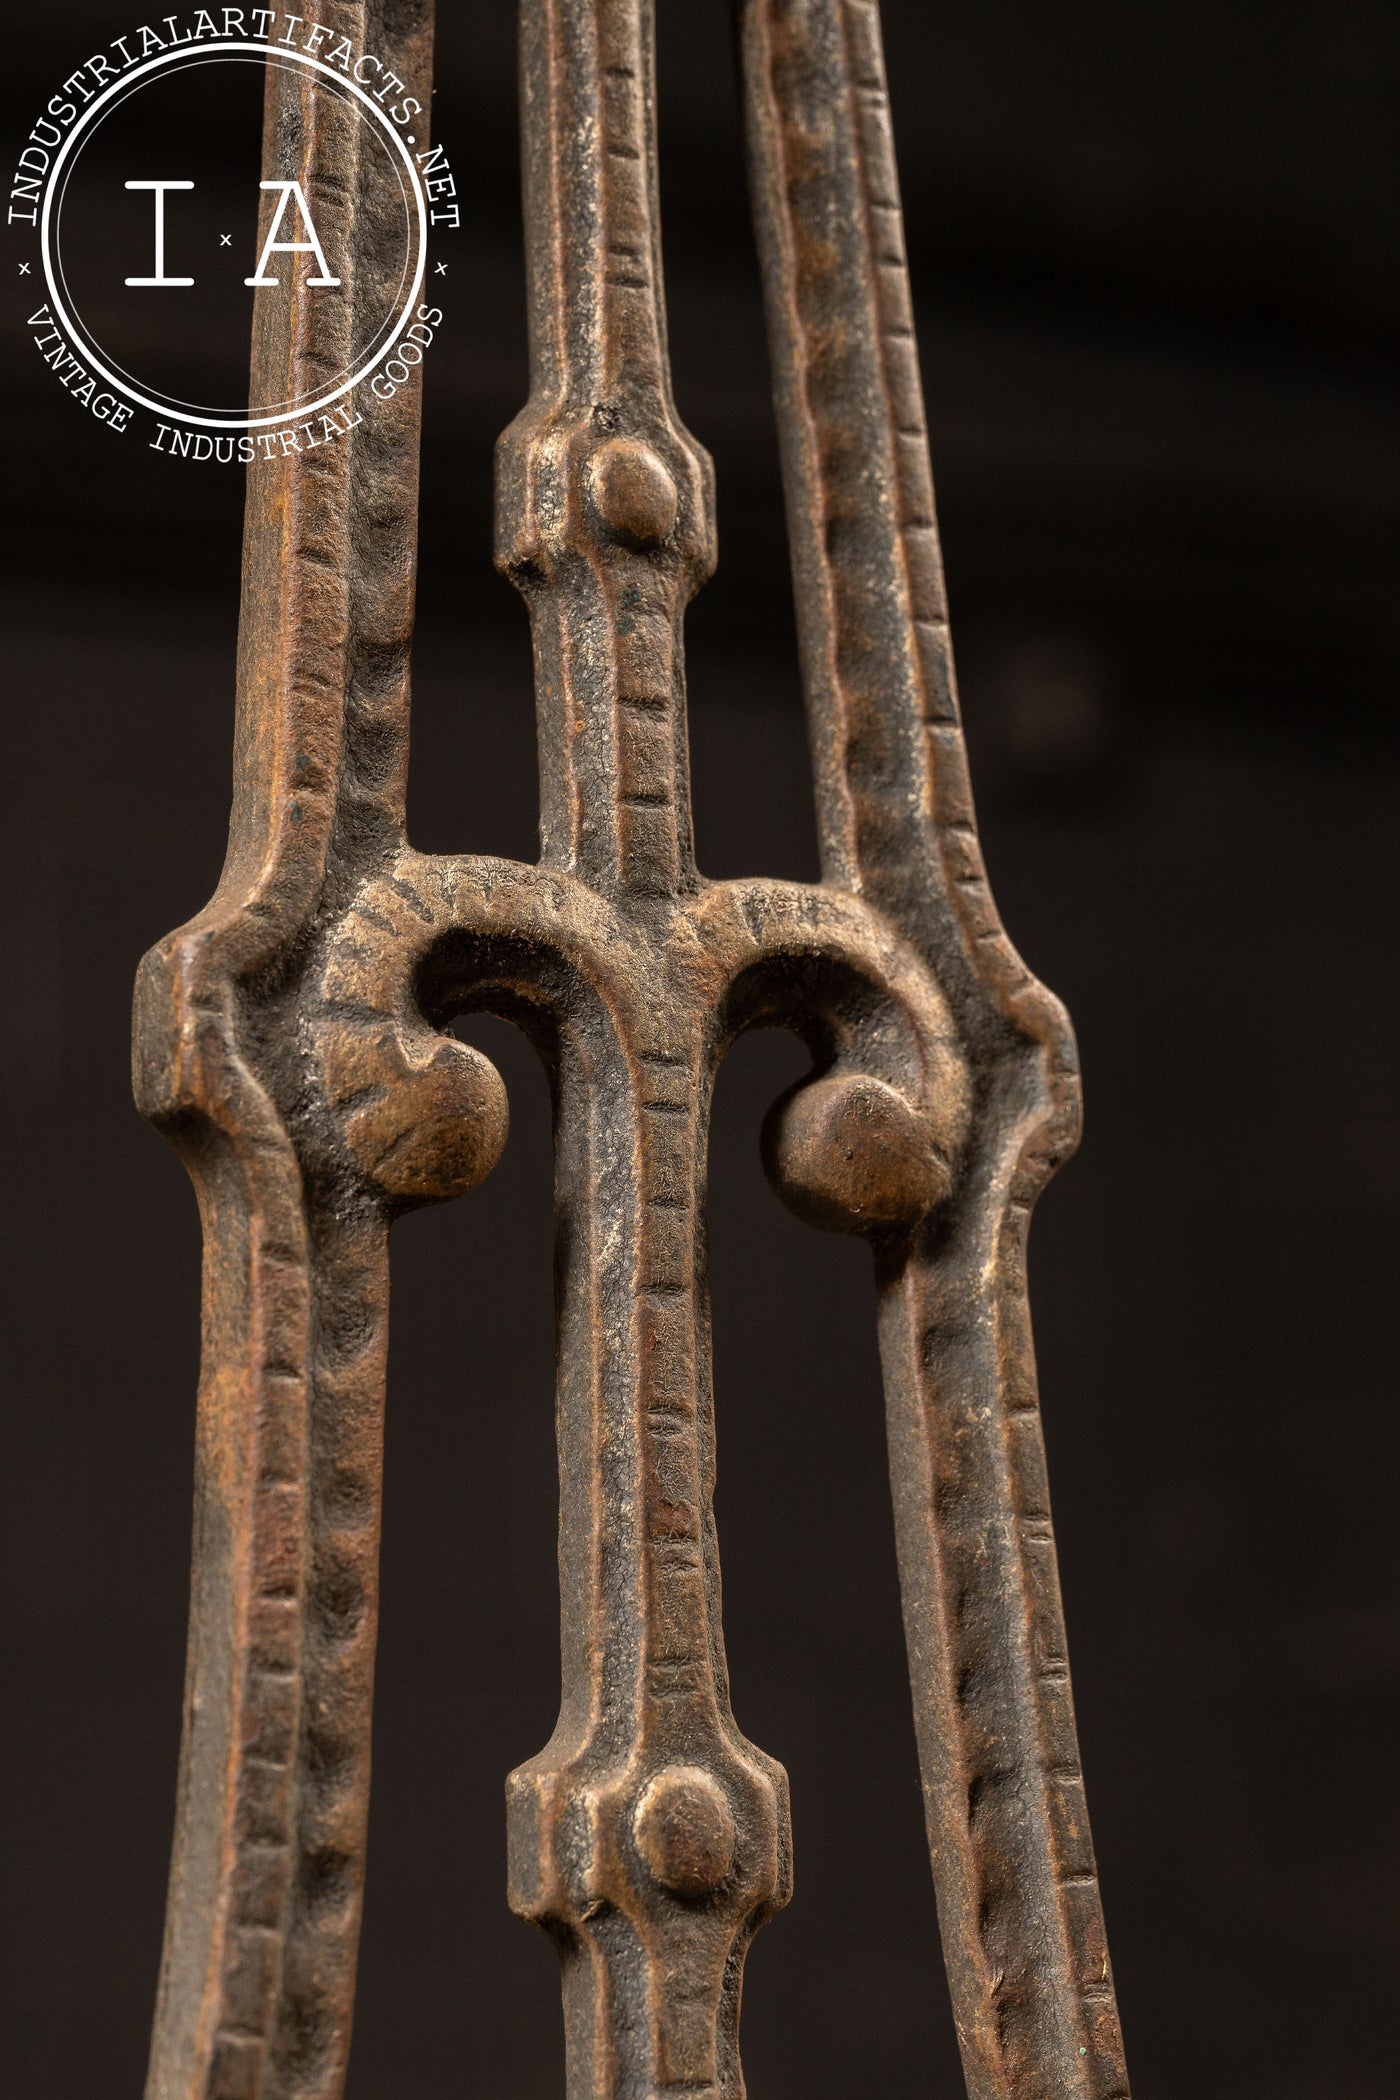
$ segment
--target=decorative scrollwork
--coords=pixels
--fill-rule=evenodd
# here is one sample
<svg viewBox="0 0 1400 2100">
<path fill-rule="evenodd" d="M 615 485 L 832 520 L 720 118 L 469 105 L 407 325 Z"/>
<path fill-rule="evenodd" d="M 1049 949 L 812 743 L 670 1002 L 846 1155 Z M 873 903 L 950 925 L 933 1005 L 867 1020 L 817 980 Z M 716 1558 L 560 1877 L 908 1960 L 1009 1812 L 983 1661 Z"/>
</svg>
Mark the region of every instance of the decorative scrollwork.
<svg viewBox="0 0 1400 2100">
<path fill-rule="evenodd" d="M 344 2088 L 363 1869 L 377 1576 L 388 1225 L 403 1209 L 465 1193 L 495 1164 L 509 1123 L 502 1081 L 447 1025 L 467 1007 L 520 1020 L 546 1061 L 556 1101 L 563 1702 L 554 1738 L 508 1781 L 511 1903 L 553 1935 L 563 1955 L 570 2100 L 741 2100 L 737 2020 L 745 1948 L 792 1888 L 786 1775 L 734 1722 L 720 1625 L 704 1231 L 706 1134 L 717 1067 L 740 1031 L 771 1023 L 805 1038 L 814 1067 L 768 1116 L 764 1157 L 782 1199 L 814 1224 L 868 1235 L 875 1254 L 898 1543 L 930 1845 L 971 2100 L 1120 2100 L 1126 2091 L 1073 1730 L 1025 1300 L 1024 1242 L 1031 1201 L 1078 1131 L 1074 1043 L 1063 1013 L 1016 959 L 996 919 L 978 854 L 955 698 L 876 18 L 871 0 L 741 0 L 738 13 L 826 879 L 708 883 L 697 870 L 689 809 L 681 618 L 714 562 L 713 473 L 671 402 L 659 258 L 651 0 L 522 0 L 533 392 L 499 449 L 497 557 L 530 606 L 539 704 L 543 850 L 539 866 L 411 852 L 403 830 L 418 427 L 410 387 L 324 454 L 260 468 L 249 503 L 233 845 L 216 899 L 142 966 L 135 1041 L 138 1100 L 181 1149 L 201 1195 L 207 1246 L 196 1559 L 180 1813 L 148 2100 L 333 2100 Z M 430 106 L 428 17 L 414 0 L 335 6 Z M 279 370 L 333 358 L 343 312 L 280 321 L 260 303 L 255 355 Z M 364 199 L 378 179 L 347 138 L 305 146 L 302 182 Z M 295 137 L 285 74 L 270 71 L 270 139 Z M 376 296 L 374 247 L 364 241 L 354 296 Z"/>
</svg>

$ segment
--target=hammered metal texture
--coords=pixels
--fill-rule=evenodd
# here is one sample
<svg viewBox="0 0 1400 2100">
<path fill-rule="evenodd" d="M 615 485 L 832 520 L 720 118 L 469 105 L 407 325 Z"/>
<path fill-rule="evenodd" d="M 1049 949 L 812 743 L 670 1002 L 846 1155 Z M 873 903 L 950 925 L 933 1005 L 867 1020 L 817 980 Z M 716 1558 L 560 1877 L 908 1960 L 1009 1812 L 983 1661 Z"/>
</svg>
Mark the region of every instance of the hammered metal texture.
<svg viewBox="0 0 1400 2100">
<path fill-rule="evenodd" d="M 249 485 L 232 845 L 213 903 L 145 959 L 138 987 L 135 1072 L 140 1106 L 179 1146 L 200 1193 L 207 1258 L 188 1697 L 167 1939 L 148 2100 L 335 2100 L 345 2085 L 364 1861 L 383 1413 L 388 1224 L 406 1208 L 463 1194 L 490 1170 L 507 1136 L 505 1089 L 488 1061 L 449 1033 L 454 1016 L 478 1008 L 516 1020 L 540 1052 L 555 1091 L 562 1704 L 552 1741 L 508 1780 L 511 1904 L 555 1938 L 563 1963 L 569 2100 L 740 2100 L 739 1999 L 747 1943 L 791 1893 L 787 1778 L 732 1716 L 720 1621 L 704 1213 L 708 1122 L 717 1067 L 743 1029 L 781 1025 L 809 1044 L 812 1072 L 769 1113 L 764 1158 L 780 1196 L 814 1225 L 866 1235 L 874 1253 L 901 1580 L 931 1855 L 955 2014 L 971 2100 L 1122 2100 L 1127 2092 L 1076 1749 L 1027 1310 L 1024 1244 L 1032 1201 L 1078 1135 L 1077 1062 L 1067 1018 L 1007 943 L 981 865 L 959 725 L 876 9 L 868 0 L 742 0 L 737 15 L 821 840 L 823 882 L 707 881 L 696 868 L 688 794 L 682 618 L 716 559 L 712 467 L 671 401 L 660 263 L 651 0 L 522 0 L 521 41 L 532 392 L 498 449 L 497 560 L 526 598 L 534 637 L 542 788 L 540 864 L 412 852 L 403 829 L 418 444 L 416 389 L 377 405 L 342 443 L 257 468 Z M 265 155 L 352 244 L 356 299 L 374 297 L 391 262 L 390 207 L 348 121 L 307 115 L 277 70 L 270 71 Z M 336 310 L 258 296 L 254 374 L 283 398 L 339 348 Z M 420 0 L 369 0 L 316 15 L 384 57 L 427 107 L 432 21 Z"/>
</svg>

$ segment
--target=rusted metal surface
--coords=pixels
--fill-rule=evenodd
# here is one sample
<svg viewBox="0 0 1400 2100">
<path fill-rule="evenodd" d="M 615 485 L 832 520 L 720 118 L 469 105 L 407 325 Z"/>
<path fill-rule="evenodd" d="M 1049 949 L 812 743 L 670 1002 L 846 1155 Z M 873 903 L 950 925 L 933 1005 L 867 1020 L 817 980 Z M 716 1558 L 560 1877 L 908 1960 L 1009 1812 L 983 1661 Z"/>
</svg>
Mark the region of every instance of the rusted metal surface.
<svg viewBox="0 0 1400 2100">
<path fill-rule="evenodd" d="M 659 264 L 651 0 L 523 0 L 522 51 L 533 391 L 499 448 L 497 558 L 527 599 L 535 641 L 542 785 L 541 863 L 416 854 L 403 836 L 418 420 L 409 388 L 338 444 L 256 470 L 247 511 L 235 807 L 228 867 L 211 906 L 146 958 L 137 992 L 137 1097 L 181 1149 L 200 1193 L 207 1247 L 189 1691 L 168 1931 L 148 2100 L 329 2100 L 344 2089 L 364 1862 L 390 1221 L 405 1209 L 467 1191 L 500 1155 L 508 1109 L 494 1068 L 446 1032 L 453 1015 L 482 1008 L 519 1022 L 546 1063 L 556 1096 L 562 1709 L 552 1741 L 508 1780 L 511 1904 L 554 1936 L 562 1955 L 570 2100 L 680 2094 L 737 2100 L 739 1991 L 746 1945 L 792 1887 L 786 1777 L 731 1715 L 720 1619 L 704 1227 L 706 1135 L 716 1069 L 740 1031 L 778 1024 L 811 1045 L 813 1072 L 769 1114 L 764 1153 L 778 1193 L 814 1224 L 867 1235 L 874 1253 L 902 1587 L 933 1871 L 969 2094 L 976 2100 L 1117 2100 L 1126 2087 L 1075 1742 L 1026 1303 L 1024 1256 L 1030 1204 L 1078 1132 L 1075 1047 L 1065 1015 L 1009 948 L 982 874 L 958 719 L 875 6 L 864 0 L 743 0 L 738 16 L 820 825 L 823 883 L 705 880 L 696 870 L 689 811 L 681 618 L 715 561 L 712 469 L 671 402 Z M 349 123 L 303 133 L 282 75 L 269 79 L 268 169 L 353 219 L 357 297 L 377 294 L 379 202 Z M 414 0 L 328 10 L 428 103 L 430 15 Z M 337 356 L 335 310 L 259 306 L 254 350 L 264 375 Z"/>
</svg>

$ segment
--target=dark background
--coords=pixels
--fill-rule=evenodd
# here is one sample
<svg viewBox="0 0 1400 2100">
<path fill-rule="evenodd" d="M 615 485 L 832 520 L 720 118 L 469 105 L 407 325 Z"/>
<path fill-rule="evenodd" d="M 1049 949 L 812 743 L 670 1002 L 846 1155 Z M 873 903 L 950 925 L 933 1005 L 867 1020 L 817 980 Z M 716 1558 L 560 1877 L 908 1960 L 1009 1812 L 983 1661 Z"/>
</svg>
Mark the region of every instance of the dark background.
<svg viewBox="0 0 1400 2100">
<path fill-rule="evenodd" d="M 1046 1196 L 1032 1242 L 1035 1315 L 1081 1731 L 1129 2055 L 1140 2100 L 1384 2100 L 1396 2094 L 1396 1369 L 1396 556 L 1400 530 L 1396 132 L 1400 15 L 1389 0 L 886 1 L 887 37 L 954 619 L 988 862 L 1011 936 L 1076 1016 L 1089 1104 L 1084 1150 Z M 170 462 L 98 426 L 61 392 L 28 343 L 20 303 L 0 339 L 5 460 L 5 1355 L 0 1789 L 5 1927 L 0 2088 L 55 2100 L 138 2093 L 156 1972 L 180 1715 L 198 1298 L 197 1221 L 180 1166 L 129 1105 L 128 988 L 139 954 L 213 887 L 226 819 L 241 483 L 235 469 Z M 376 1792 L 352 2100 L 561 2093 L 554 1955 L 504 1908 L 503 1774 L 545 1741 L 556 1696 L 547 1098 L 521 1039 L 484 1026 L 510 1084 L 515 1131 L 504 1164 L 477 1195 L 397 1228 Z M 727 1622 L 739 1722 L 792 1771 L 798 1894 L 751 1956 L 744 2050 L 754 2100 L 959 2091 L 922 1842 L 886 1496 L 866 1254 L 793 1224 L 761 1181 L 756 1125 L 802 1053 L 770 1036 L 743 1043 L 720 1086 L 711 1207 Z M 677 400 L 719 466 L 722 567 L 691 618 L 697 829 L 706 872 L 816 873 L 767 387 L 722 0 L 661 0 L 662 166 Z M 430 359 L 412 823 L 420 847 L 533 854 L 534 740 L 523 612 L 489 564 L 490 446 L 525 394 L 510 6 L 461 0 L 445 10 L 436 124 L 468 197 Z M 137 18 L 81 2 L 8 22 L 3 96 L 13 149 L 66 72 Z"/>
</svg>

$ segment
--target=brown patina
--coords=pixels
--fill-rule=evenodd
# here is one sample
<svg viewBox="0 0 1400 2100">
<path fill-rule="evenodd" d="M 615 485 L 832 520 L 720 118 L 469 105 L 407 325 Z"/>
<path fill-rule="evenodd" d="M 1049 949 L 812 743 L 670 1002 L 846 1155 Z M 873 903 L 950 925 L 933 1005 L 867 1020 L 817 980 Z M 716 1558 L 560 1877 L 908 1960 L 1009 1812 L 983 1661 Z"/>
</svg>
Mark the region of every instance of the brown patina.
<svg viewBox="0 0 1400 2100">
<path fill-rule="evenodd" d="M 659 252 L 651 0 L 523 0 L 521 35 L 533 391 L 498 450 L 497 560 L 527 599 L 535 643 L 542 795 L 540 863 L 415 853 L 404 834 L 419 422 L 415 383 L 328 446 L 256 467 L 246 517 L 234 811 L 228 865 L 211 905 L 145 959 L 138 986 L 135 1067 L 139 1105 L 177 1144 L 200 1192 L 206 1247 L 193 1604 L 178 1826 L 148 2100 L 336 2100 L 346 2080 L 367 1818 L 390 1222 L 406 1209 L 468 1191 L 500 1156 L 508 1121 L 500 1077 L 449 1025 L 474 1008 L 515 1020 L 538 1048 L 554 1087 L 557 1163 L 562 1707 L 553 1740 L 508 1780 L 511 1904 L 553 1936 L 563 1959 L 569 2100 L 739 2100 L 739 1992 L 747 1942 L 790 1895 L 787 1777 L 732 1717 L 719 1615 L 704 1212 L 708 1117 L 718 1064 L 743 1029 L 780 1025 L 809 1044 L 813 1070 L 769 1114 L 764 1153 L 776 1189 L 802 1218 L 867 1237 L 873 1250 L 904 1612 L 931 1853 L 955 2016 L 971 2100 L 1120 2100 L 1127 2091 L 1075 1739 L 1027 1309 L 1024 1252 L 1031 1203 L 1078 1135 L 1078 1075 L 1070 1025 L 1003 935 L 981 866 L 960 732 L 876 9 L 871 0 L 739 0 L 739 43 L 788 508 L 824 879 L 708 881 L 695 868 L 688 789 L 681 621 L 716 557 L 711 464 L 671 401 Z M 305 109 L 287 72 L 269 70 L 264 172 L 299 182 L 355 258 L 351 298 L 324 306 L 257 293 L 253 366 L 260 399 L 296 399 L 315 369 L 341 369 L 357 303 L 384 299 L 393 204 L 349 114 Z M 431 104 L 428 0 L 365 0 L 319 13 Z"/>
</svg>

